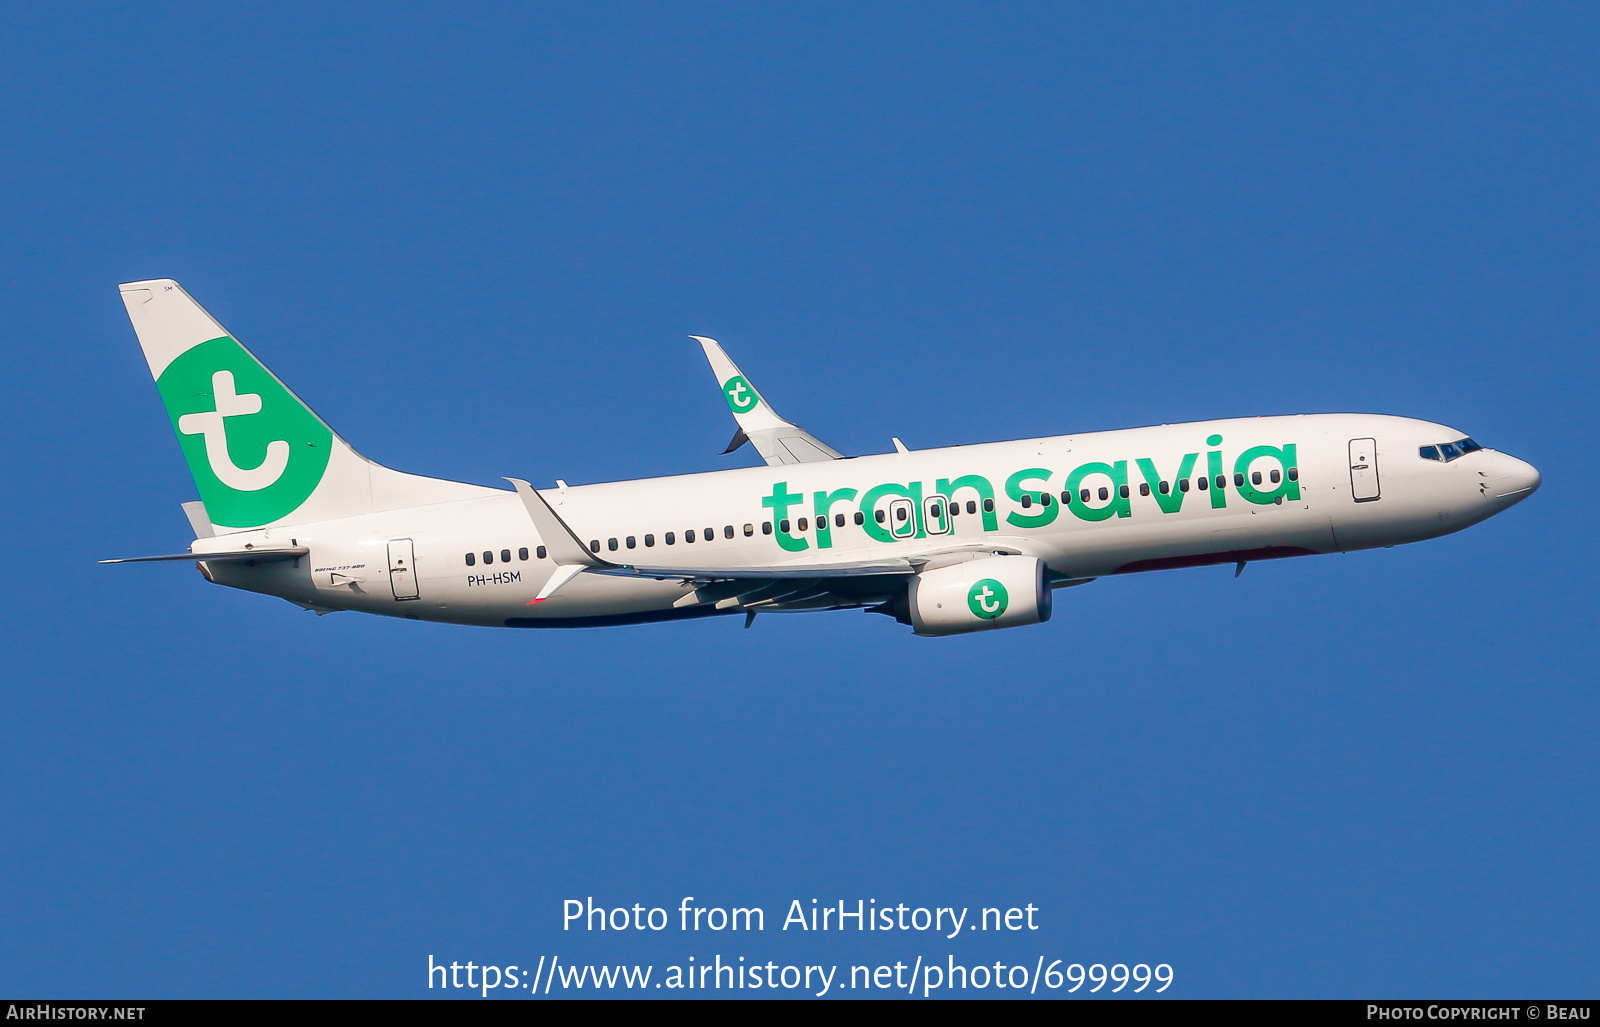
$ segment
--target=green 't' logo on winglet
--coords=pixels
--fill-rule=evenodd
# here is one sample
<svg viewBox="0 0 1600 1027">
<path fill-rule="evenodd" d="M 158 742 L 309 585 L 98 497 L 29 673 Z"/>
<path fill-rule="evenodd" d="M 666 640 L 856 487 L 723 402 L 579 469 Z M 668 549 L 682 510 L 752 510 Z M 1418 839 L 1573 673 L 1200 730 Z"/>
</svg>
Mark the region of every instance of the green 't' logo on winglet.
<svg viewBox="0 0 1600 1027">
<path fill-rule="evenodd" d="M 984 578 L 974 583 L 969 590 L 968 597 L 969 608 L 973 614 L 982 619 L 992 620 L 1001 616 L 1006 610 L 1008 603 L 1008 593 L 1004 586 L 995 579 Z"/>
<path fill-rule="evenodd" d="M 759 403 L 759 398 L 756 392 L 743 377 L 736 375 L 724 383 L 722 387 L 731 411 L 737 414 L 750 412 Z"/>
<path fill-rule="evenodd" d="M 267 524 L 294 511 L 308 498 L 322 478 L 330 457 L 332 432 L 231 337 L 207 341 L 184 352 L 165 369 L 156 383 L 211 521 L 226 527 L 253 527 Z"/>
</svg>

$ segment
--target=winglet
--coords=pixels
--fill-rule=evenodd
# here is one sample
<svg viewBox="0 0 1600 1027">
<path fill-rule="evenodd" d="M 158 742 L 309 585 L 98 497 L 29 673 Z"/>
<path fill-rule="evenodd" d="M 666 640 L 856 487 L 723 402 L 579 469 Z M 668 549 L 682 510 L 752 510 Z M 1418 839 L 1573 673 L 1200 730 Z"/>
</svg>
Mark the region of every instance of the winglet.
<svg viewBox="0 0 1600 1027">
<path fill-rule="evenodd" d="M 740 429 L 748 433 L 764 429 L 794 427 L 792 423 L 780 417 L 771 406 L 728 356 L 717 341 L 708 337 L 690 336 L 699 342 L 723 393 L 726 402 Z"/>
<path fill-rule="evenodd" d="M 842 454 L 779 415 L 727 355 L 718 342 L 708 337 L 690 336 L 700 343 L 739 429 L 724 453 L 731 453 L 749 439 L 769 465 L 814 462 L 841 458 Z"/>
</svg>

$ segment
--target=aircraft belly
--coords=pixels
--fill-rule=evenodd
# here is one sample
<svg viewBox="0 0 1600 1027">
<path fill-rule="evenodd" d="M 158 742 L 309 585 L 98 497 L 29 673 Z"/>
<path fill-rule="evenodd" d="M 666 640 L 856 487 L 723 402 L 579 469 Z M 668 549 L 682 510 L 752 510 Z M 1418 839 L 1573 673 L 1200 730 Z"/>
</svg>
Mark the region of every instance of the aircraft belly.
<svg viewBox="0 0 1600 1027">
<path fill-rule="evenodd" d="M 1202 557 L 1253 551 L 1252 559 L 1334 552 L 1337 548 L 1330 520 L 1306 502 L 1217 511 L 1202 507 L 1138 524 L 1133 520 L 1080 526 L 1060 539 L 1059 555 L 1047 559 L 1052 571 L 1082 577 L 1233 560 L 1206 560 Z"/>
</svg>

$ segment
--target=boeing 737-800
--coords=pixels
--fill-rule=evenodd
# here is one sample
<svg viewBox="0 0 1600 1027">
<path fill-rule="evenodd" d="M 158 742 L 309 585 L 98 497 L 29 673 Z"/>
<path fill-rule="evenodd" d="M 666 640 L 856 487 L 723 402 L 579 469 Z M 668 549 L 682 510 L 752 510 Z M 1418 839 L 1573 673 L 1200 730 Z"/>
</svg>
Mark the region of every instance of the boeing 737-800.
<svg viewBox="0 0 1600 1027">
<path fill-rule="evenodd" d="M 583 627 L 743 613 L 748 626 L 758 612 L 860 609 L 887 614 L 929 637 L 1048 621 L 1053 590 L 1112 574 L 1270 559 L 1393 546 L 1453 533 L 1505 510 L 1539 488 L 1537 469 L 1443 425 L 1394 415 L 1326 414 L 1239 418 L 932 449 L 847 457 L 780 416 L 712 338 L 698 338 L 738 428 L 728 452 L 751 442 L 767 466 L 650 479 L 537 489 L 521 478 L 501 489 L 401 473 L 361 457 L 172 280 L 121 285 L 122 297 L 201 497 L 183 505 L 197 537 L 186 553 L 133 559 L 193 561 L 208 581 L 283 598 L 318 613 L 349 610 L 423 620 L 506 627 Z"/>
</svg>

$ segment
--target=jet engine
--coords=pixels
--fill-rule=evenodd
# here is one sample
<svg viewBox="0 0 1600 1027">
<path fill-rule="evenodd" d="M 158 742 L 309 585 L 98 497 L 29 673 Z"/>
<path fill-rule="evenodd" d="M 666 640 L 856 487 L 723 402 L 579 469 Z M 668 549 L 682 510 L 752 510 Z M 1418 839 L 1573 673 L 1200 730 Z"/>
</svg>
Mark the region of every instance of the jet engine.
<svg viewBox="0 0 1600 1027">
<path fill-rule="evenodd" d="M 911 621 L 917 635 L 936 636 L 1041 623 L 1051 618 L 1052 596 L 1044 562 L 1034 557 L 1005 555 L 980 558 L 921 572 L 910 580 L 908 598 Z"/>
</svg>

